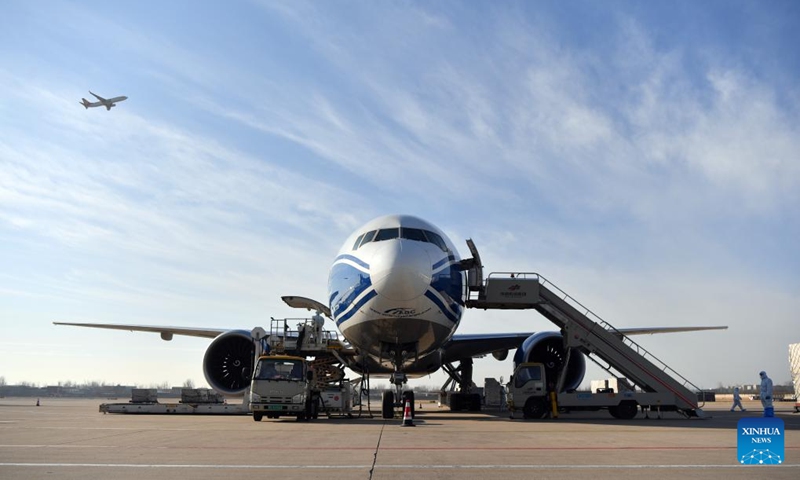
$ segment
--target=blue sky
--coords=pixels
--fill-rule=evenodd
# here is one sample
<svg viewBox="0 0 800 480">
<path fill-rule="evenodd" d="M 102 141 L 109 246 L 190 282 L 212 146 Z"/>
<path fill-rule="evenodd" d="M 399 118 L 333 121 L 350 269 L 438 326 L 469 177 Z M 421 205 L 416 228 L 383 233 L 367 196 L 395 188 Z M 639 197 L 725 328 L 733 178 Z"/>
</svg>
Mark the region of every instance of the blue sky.
<svg viewBox="0 0 800 480">
<path fill-rule="evenodd" d="M 800 59 L 800 6 L 794 1 L 656 2 L 342 2 L 31 2 L 10 0 L 0 16 L 0 374 L 7 382 L 112 381 L 125 384 L 204 383 L 201 366 L 207 340 L 180 337 L 167 344 L 154 335 L 52 326 L 53 320 L 244 328 L 269 325 L 269 318 L 305 316 L 281 304 L 281 294 L 325 299 L 328 267 L 348 233 L 374 217 L 390 213 L 415 214 L 442 227 L 466 256 L 465 238 L 475 239 L 487 271 L 538 272 L 615 326 L 729 325 L 729 331 L 638 337 L 639 343 L 700 387 L 757 382 L 760 369 L 780 383 L 789 381 L 788 343 L 800 342 Z M 554 326 L 536 313 L 467 311 L 460 333 L 550 330 Z M 91 90 L 101 95 L 130 97 L 111 111 L 82 108 L 78 103 Z M 490 358 L 476 360 L 476 378 L 509 376 L 511 364 Z M 445 378 L 439 374 L 416 382 L 439 386 Z"/>
</svg>

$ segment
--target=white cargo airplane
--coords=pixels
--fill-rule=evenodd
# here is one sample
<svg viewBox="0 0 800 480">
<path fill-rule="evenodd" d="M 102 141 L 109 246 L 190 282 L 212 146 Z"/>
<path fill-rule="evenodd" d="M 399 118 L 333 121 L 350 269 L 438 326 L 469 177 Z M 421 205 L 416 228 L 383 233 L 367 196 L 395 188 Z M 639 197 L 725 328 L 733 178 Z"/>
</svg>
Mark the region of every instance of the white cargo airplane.
<svg viewBox="0 0 800 480">
<path fill-rule="evenodd" d="M 583 355 L 576 352 L 566 362 L 561 332 L 474 334 L 455 334 L 469 297 L 466 273 L 473 259 L 461 261 L 454 245 L 441 230 L 420 218 L 406 215 L 390 215 L 376 218 L 354 232 L 346 240 L 329 271 L 328 306 L 299 297 L 283 297 L 289 305 L 308 307 L 308 303 L 332 319 L 352 348 L 344 358 L 347 367 L 360 374 L 390 375 L 396 391 L 384 393 L 384 417 L 391 418 L 391 405 L 402 396 L 413 400 L 413 392 L 401 392 L 408 377 L 428 375 L 442 368 L 467 391 L 459 401 L 460 405 L 479 410 L 477 394 L 471 394 L 473 358 L 491 354 L 498 360 L 504 360 L 511 349 L 516 349 L 515 363 L 537 361 L 568 371 L 565 388 L 574 389 L 581 383 L 585 370 Z M 249 386 L 255 350 L 250 330 L 242 330 L 111 324 L 59 323 L 55 324 L 160 333 L 163 340 L 171 340 L 174 334 L 214 338 L 204 355 L 204 374 L 210 386 L 223 394 L 241 394 Z M 617 329 L 623 335 L 675 332 L 728 328 L 724 327 L 669 327 L 655 328 Z M 459 361 L 458 370 L 451 365 Z"/>
<path fill-rule="evenodd" d="M 108 111 L 117 104 L 116 103 L 126 100 L 129 97 L 125 96 L 119 96 L 108 99 L 99 96 L 90 91 L 88 92 L 95 97 L 99 102 L 90 102 L 84 98 L 82 98 L 80 104 L 84 106 L 87 109 L 93 107 L 105 106 Z"/>
</svg>

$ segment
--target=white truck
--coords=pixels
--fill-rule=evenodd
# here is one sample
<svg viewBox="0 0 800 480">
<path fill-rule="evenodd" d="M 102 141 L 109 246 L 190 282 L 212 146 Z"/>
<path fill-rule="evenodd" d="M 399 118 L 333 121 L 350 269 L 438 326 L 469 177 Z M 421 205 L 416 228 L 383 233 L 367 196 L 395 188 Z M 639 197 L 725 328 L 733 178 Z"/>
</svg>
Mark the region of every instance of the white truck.
<svg viewBox="0 0 800 480">
<path fill-rule="evenodd" d="M 282 416 L 294 416 L 299 420 L 306 420 L 318 417 L 317 403 L 318 392 L 312 389 L 312 381 L 313 375 L 308 369 L 306 360 L 300 357 L 285 355 L 263 355 L 258 358 L 251 384 L 249 401 L 254 421 L 261 421 L 264 416 L 268 418 L 278 418 Z"/>
<path fill-rule="evenodd" d="M 513 419 L 515 413 L 521 411 L 524 419 L 534 419 L 543 418 L 551 409 L 547 390 L 544 365 L 540 363 L 522 363 L 516 368 L 507 385 L 506 399 L 508 408 Z"/>
<path fill-rule="evenodd" d="M 329 416 L 334 414 L 351 416 L 353 392 L 350 381 L 330 374 L 328 362 L 318 360 L 310 362 L 301 357 L 288 355 L 259 355 L 254 372 L 249 395 L 250 410 L 255 421 L 261 421 L 265 415 L 268 418 L 278 418 L 282 416 L 294 416 L 299 420 L 316 419 L 321 412 Z"/>
</svg>

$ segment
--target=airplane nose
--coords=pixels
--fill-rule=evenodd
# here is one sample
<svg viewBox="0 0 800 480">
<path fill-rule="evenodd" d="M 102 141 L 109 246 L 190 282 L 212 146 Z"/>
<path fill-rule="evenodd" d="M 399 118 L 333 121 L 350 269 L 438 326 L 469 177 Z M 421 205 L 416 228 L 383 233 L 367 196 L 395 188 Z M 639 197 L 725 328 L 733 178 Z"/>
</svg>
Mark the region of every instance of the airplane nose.
<svg viewBox="0 0 800 480">
<path fill-rule="evenodd" d="M 412 300 L 424 294 L 431 282 L 432 271 L 430 257 L 424 248 L 414 242 L 386 241 L 374 255 L 370 264 L 371 281 L 377 293 L 381 296 L 394 301 L 405 301 Z"/>
</svg>

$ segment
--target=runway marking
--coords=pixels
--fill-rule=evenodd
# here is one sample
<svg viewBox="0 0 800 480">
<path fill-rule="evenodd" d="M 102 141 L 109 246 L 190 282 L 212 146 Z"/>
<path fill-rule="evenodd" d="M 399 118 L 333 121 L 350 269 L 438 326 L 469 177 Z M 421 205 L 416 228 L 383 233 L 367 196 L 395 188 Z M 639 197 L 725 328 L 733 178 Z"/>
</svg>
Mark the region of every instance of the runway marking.
<svg viewBox="0 0 800 480">
<path fill-rule="evenodd" d="M 386 451 L 524 451 L 614 451 L 618 450 L 661 451 L 736 450 L 736 446 L 638 446 L 599 447 L 455 447 L 379 447 L 379 452 Z M 83 445 L 61 444 L 0 444 L 0 448 L 125 448 L 120 445 Z M 226 447 L 214 446 L 190 446 L 151 446 L 155 450 L 201 450 L 205 449 L 219 451 Z M 285 446 L 276 446 L 265 444 L 259 447 L 236 448 L 236 450 L 246 450 L 295 451 L 301 447 Z M 325 451 L 374 451 L 376 447 L 332 447 L 324 446 Z M 785 450 L 800 450 L 800 447 L 786 446 Z"/>
<path fill-rule="evenodd" d="M 33 444 L 23 444 L 19 445 L 0 445 L 0 448 L 123 448 L 118 446 L 104 445 L 73 445 L 65 444 L 61 445 Z"/>
<path fill-rule="evenodd" d="M 418 446 L 416 447 L 380 447 L 378 451 L 429 451 L 433 450 L 440 451 L 579 451 L 638 450 L 649 451 L 660 450 L 664 451 L 699 450 L 736 450 L 736 446 L 707 447 L 697 446 L 670 447 L 650 446 L 589 447 L 485 447 L 481 446 L 473 447 L 430 447 Z M 15 445 L 0 445 L 0 448 L 41 448 L 45 447 L 56 448 L 66 447 L 71 448 L 125 448 L 120 445 L 104 445 L 100 446 L 88 445 L 48 444 L 21 444 Z M 294 446 L 282 446 L 263 444 L 258 447 L 233 448 L 237 450 L 281 450 L 294 451 L 302 447 Z M 215 450 L 223 450 L 227 448 L 218 446 L 202 446 L 188 445 L 186 446 L 152 446 L 151 449 L 183 449 L 200 450 L 204 449 Z M 374 451 L 375 447 L 366 446 L 362 447 L 343 447 L 319 446 L 327 451 L 359 451 L 363 450 Z M 786 449 L 800 449 L 800 447 L 786 447 Z"/>
<path fill-rule="evenodd" d="M 400 469 L 423 470 L 445 469 L 460 470 L 504 469 L 565 470 L 610 469 L 704 469 L 741 468 L 766 468 L 770 469 L 791 468 L 800 468 L 800 464 L 785 464 L 766 467 L 755 465 L 727 464 L 708 464 L 648 465 L 629 464 L 617 465 L 595 464 L 593 465 L 377 465 L 375 469 Z M 113 464 L 69 463 L 0 463 L 0 467 L 46 467 L 51 468 L 60 467 L 97 468 L 171 469 L 222 469 L 226 470 L 245 469 L 249 470 L 296 469 L 318 470 L 323 469 L 369 469 L 372 465 L 241 465 L 189 464 Z"/>
</svg>

